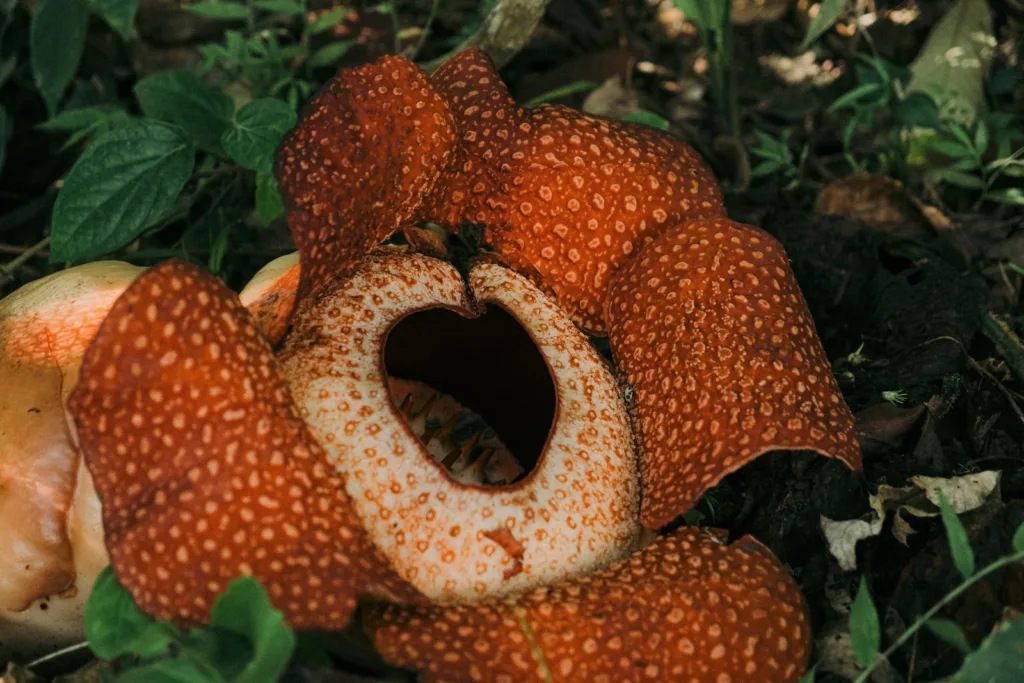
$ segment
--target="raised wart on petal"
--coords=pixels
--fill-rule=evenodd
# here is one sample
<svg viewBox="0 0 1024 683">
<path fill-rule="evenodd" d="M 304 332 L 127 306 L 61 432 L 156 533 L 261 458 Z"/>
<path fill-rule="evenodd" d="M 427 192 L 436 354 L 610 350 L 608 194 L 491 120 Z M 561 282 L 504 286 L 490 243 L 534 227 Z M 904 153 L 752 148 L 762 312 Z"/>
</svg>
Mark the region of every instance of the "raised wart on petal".
<svg viewBox="0 0 1024 683">
<path fill-rule="evenodd" d="M 687 221 L 657 238 L 626 265 L 613 282 L 605 308 L 611 346 L 620 369 L 636 393 L 633 414 L 639 440 L 643 489 L 643 524 L 649 528 L 661 527 L 694 505 L 701 495 L 724 477 L 767 451 L 782 449 L 809 450 L 840 459 L 851 468 L 860 469 L 860 453 L 852 415 L 841 394 L 781 244 L 764 231 L 723 218 Z"/>
<path fill-rule="evenodd" d="M 117 577 L 146 614 L 183 623 L 204 623 L 217 596 L 237 576 L 252 575 L 266 587 L 272 602 L 296 628 L 340 628 L 346 625 L 359 595 L 371 589 L 391 599 L 415 599 L 415 591 L 387 570 L 354 515 L 341 482 L 299 416 L 269 348 L 238 298 L 219 280 L 193 266 L 171 260 L 142 275 L 115 304 L 89 348 L 69 404 L 86 461 L 101 500 L 106 541 Z"/>
<path fill-rule="evenodd" d="M 423 682 L 497 680 L 502 676 L 525 683 L 625 680 L 695 681 L 714 683 L 787 683 L 797 681 L 806 669 L 810 648 L 810 631 L 804 599 L 792 578 L 768 550 L 748 536 L 726 547 L 707 532 L 683 527 L 619 563 L 582 579 L 561 582 L 510 600 L 455 606 L 375 608 L 364 620 L 378 650 L 390 663 L 419 671 Z M 547 671 L 539 666 L 533 640 Z"/>
</svg>

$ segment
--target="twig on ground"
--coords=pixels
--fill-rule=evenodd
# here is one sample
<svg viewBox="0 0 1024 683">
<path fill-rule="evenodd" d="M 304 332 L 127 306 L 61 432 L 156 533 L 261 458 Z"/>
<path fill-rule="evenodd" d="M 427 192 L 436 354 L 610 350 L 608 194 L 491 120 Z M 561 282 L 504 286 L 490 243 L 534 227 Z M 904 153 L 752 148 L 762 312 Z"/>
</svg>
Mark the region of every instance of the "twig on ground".
<svg viewBox="0 0 1024 683">
<path fill-rule="evenodd" d="M 475 34 L 463 42 L 450 53 L 428 63 L 422 66 L 429 72 L 434 71 L 453 54 L 471 47 L 481 48 L 489 55 L 499 69 L 509 62 L 525 45 L 533 34 L 551 0 L 498 0 L 491 12 L 486 16 Z"/>
<path fill-rule="evenodd" d="M 25 249 L 21 254 L 2 266 L 0 266 L 0 284 L 4 283 L 13 276 L 14 271 L 30 259 L 40 254 L 50 243 L 50 237 L 48 236 L 34 245 Z"/>
</svg>

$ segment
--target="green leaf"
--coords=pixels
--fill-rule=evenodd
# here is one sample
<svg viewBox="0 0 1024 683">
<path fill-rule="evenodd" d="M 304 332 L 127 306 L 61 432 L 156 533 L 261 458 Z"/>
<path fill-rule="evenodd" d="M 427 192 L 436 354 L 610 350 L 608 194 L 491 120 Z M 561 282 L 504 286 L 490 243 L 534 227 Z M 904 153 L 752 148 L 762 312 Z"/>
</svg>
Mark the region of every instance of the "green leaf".
<svg viewBox="0 0 1024 683">
<path fill-rule="evenodd" d="M 1024 189 L 1018 188 L 1006 188 L 1008 189 L 999 190 L 992 192 L 988 195 L 990 199 L 1008 205 L 1024 206 Z"/>
<path fill-rule="evenodd" d="M 214 0 L 184 6 L 182 7 L 188 11 L 203 17 L 219 19 L 249 19 L 251 16 L 251 10 L 246 6 L 240 3 L 226 1 L 220 2 Z"/>
<path fill-rule="evenodd" d="M 1003 624 L 992 634 L 985 639 L 976 651 L 966 656 L 961 669 L 950 679 L 952 683 L 1018 683 L 1024 679 L 1024 618 L 1016 618 Z"/>
<path fill-rule="evenodd" d="M 776 160 L 766 159 L 755 166 L 751 171 L 751 178 L 758 178 L 770 175 L 781 168 L 780 163 Z"/>
<path fill-rule="evenodd" d="M 976 127 L 974 139 L 974 147 L 979 157 L 983 156 L 987 150 L 989 145 L 989 137 L 988 128 L 984 121 L 985 120 L 979 120 Z"/>
<path fill-rule="evenodd" d="M 675 4 L 678 9 L 683 12 L 685 19 L 691 22 L 703 32 L 711 29 L 713 24 L 713 18 L 709 9 L 702 0 L 675 0 Z"/>
<path fill-rule="evenodd" d="M 344 40 L 327 44 L 313 53 L 309 59 L 309 63 L 314 67 L 323 67 L 332 65 L 342 58 L 355 41 L 351 40 Z"/>
<path fill-rule="evenodd" d="M 799 49 L 805 50 L 825 32 L 832 27 L 844 12 L 850 0 L 823 0 L 819 5 L 817 14 L 813 17 L 809 23 L 805 37 Z"/>
<path fill-rule="evenodd" d="M 66 149 L 71 147 L 87 137 L 92 137 L 106 132 L 117 126 L 126 125 L 132 121 L 132 117 L 123 109 L 116 105 L 106 104 L 65 110 L 36 127 L 47 132 L 70 133 L 60 149 Z"/>
<path fill-rule="evenodd" d="M 42 96 L 51 115 L 55 112 L 64 92 L 76 74 L 84 50 L 89 12 L 85 0 L 39 0 L 31 19 L 30 34 L 30 58 L 34 81 Z"/>
<path fill-rule="evenodd" d="M 904 125 L 931 128 L 937 128 L 941 125 L 940 120 L 938 106 L 931 96 L 922 92 L 914 92 L 909 94 L 900 102 L 897 114 L 898 118 Z"/>
<path fill-rule="evenodd" d="M 13 73 L 18 64 L 18 60 L 16 56 L 13 55 L 0 61 L 0 87 L 6 84 L 10 77 Z"/>
<path fill-rule="evenodd" d="M 927 146 L 936 151 L 955 159 L 964 158 L 970 158 L 973 162 L 974 158 L 974 153 L 973 148 L 963 146 L 960 142 L 947 139 L 935 139 L 927 142 Z"/>
<path fill-rule="evenodd" d="M 950 132 L 967 148 L 973 150 L 973 142 L 966 129 L 960 124 L 956 122 L 951 122 L 949 126 Z"/>
<path fill-rule="evenodd" d="M 881 642 L 881 631 L 877 611 L 867 587 L 866 580 L 862 577 L 857 595 L 851 606 L 849 621 L 852 648 L 857 661 L 863 668 L 873 664 L 878 655 Z"/>
<path fill-rule="evenodd" d="M 862 100 L 871 95 L 884 93 L 883 86 L 873 83 L 869 83 L 855 87 L 838 98 L 828 107 L 829 111 L 835 111 L 842 108 L 854 107 Z"/>
<path fill-rule="evenodd" d="M 267 226 L 284 212 L 283 199 L 278 189 L 276 181 L 272 174 L 259 173 L 257 177 L 255 196 L 255 207 L 262 225 Z"/>
<path fill-rule="evenodd" d="M 256 7 L 269 12 L 284 14 L 299 15 L 303 15 L 306 11 L 302 4 L 291 0 L 260 0 L 255 3 Z"/>
<path fill-rule="evenodd" d="M 725 2 L 721 0 L 675 0 L 675 4 L 684 14 L 686 19 L 694 23 L 702 34 L 715 32 L 720 34 L 727 30 L 731 6 L 729 2 Z"/>
<path fill-rule="evenodd" d="M 1020 79 L 1020 75 L 1016 69 L 1010 68 L 1004 68 L 994 71 L 989 81 L 989 90 L 994 95 L 1008 95 L 1014 92 Z"/>
<path fill-rule="evenodd" d="M 582 92 L 587 92 L 600 87 L 599 83 L 589 81 L 582 80 L 575 81 L 564 86 L 550 90 L 535 97 L 522 104 L 523 107 L 528 109 L 544 103 L 559 99 L 567 96 Z"/>
<path fill-rule="evenodd" d="M 295 636 L 285 624 L 281 612 L 273 608 L 262 586 L 252 577 L 244 577 L 231 582 L 223 595 L 219 597 L 213 608 L 211 616 L 211 627 L 224 630 L 247 638 L 253 644 L 253 657 L 239 674 L 232 679 L 233 683 L 261 683 L 278 679 L 285 669 L 296 644 Z"/>
<path fill-rule="evenodd" d="M 113 659 L 125 654 L 135 654 L 143 656 L 154 656 L 164 654 L 177 634 L 173 627 L 165 623 L 156 623 L 139 611 L 130 595 L 117 580 L 112 569 L 109 565 L 100 574 L 96 580 L 86 606 L 84 620 L 85 635 L 94 654 L 101 659 Z"/>
<path fill-rule="evenodd" d="M 932 631 L 935 636 L 963 652 L 971 652 L 971 647 L 959 625 L 954 621 L 946 619 L 934 618 L 926 622 L 927 627 Z"/>
<path fill-rule="evenodd" d="M 286 103 L 280 100 L 266 98 L 252 101 L 240 109 L 233 118 L 231 128 L 224 133 L 222 140 L 223 147 L 236 162 L 247 168 L 268 174 L 273 173 L 274 154 L 284 135 L 295 125 L 297 118 L 295 111 Z"/>
<path fill-rule="evenodd" d="M 180 126 L 195 140 L 207 148 L 218 150 L 221 137 L 230 124 L 234 106 L 230 97 L 203 82 L 196 73 L 186 70 L 168 70 L 155 73 L 138 82 L 134 90 L 143 111 L 147 116 Z"/>
<path fill-rule="evenodd" d="M 232 224 L 226 224 L 220 231 L 214 241 L 210 252 L 207 266 L 210 271 L 215 274 L 219 274 L 223 265 L 223 261 L 229 242 L 231 232 Z"/>
<path fill-rule="evenodd" d="M 962 171 L 976 171 L 978 167 L 976 159 L 972 158 L 963 158 L 958 160 L 952 166 L 948 167 L 953 170 Z"/>
<path fill-rule="evenodd" d="M 1024 524 L 1021 524 L 1016 531 L 1012 540 L 1013 549 L 1018 553 L 1024 553 Z"/>
<path fill-rule="evenodd" d="M 139 0 L 91 0 L 94 11 L 102 16 L 106 22 L 120 34 L 124 40 L 129 40 L 134 35 L 134 22 Z"/>
<path fill-rule="evenodd" d="M 626 122 L 642 124 L 659 130 L 666 131 L 670 128 L 670 123 L 667 119 L 653 112 L 643 109 L 638 109 L 625 116 L 622 120 Z"/>
<path fill-rule="evenodd" d="M 1013 177 L 1024 178 L 1024 165 L 1020 164 L 1016 164 L 1012 165 L 1008 165 L 1001 168 L 1000 173 Z"/>
<path fill-rule="evenodd" d="M 322 14 L 309 24 L 306 31 L 311 35 L 315 35 L 330 30 L 343 20 L 346 14 L 346 10 L 342 9 L 335 9 Z"/>
<path fill-rule="evenodd" d="M 946 531 L 952 558 L 956 567 L 966 580 L 974 574 L 975 566 L 975 561 L 967 533 L 957 514 L 949 504 L 942 491 L 938 489 L 939 502 L 942 521 Z"/>
<path fill-rule="evenodd" d="M 923 92 L 936 97 L 943 120 L 951 120 L 970 126 L 984 106 L 984 83 L 995 48 L 991 13 L 986 0 L 958 0 L 934 27 L 910 68 L 911 76 L 906 92 Z"/>
<path fill-rule="evenodd" d="M 71 132 L 90 128 L 106 120 L 113 114 L 124 112 L 119 106 L 110 104 L 87 106 L 64 110 L 48 120 L 36 126 L 38 129 L 50 132 Z"/>
<path fill-rule="evenodd" d="M 941 169 L 930 174 L 933 179 L 944 182 L 967 189 L 972 189 L 979 190 L 984 189 L 984 182 L 976 176 L 957 171 L 950 169 Z"/>
<path fill-rule="evenodd" d="M 51 262 L 84 260 L 105 254 L 130 242 L 160 218 L 172 205 L 191 174 L 194 162 L 194 149 L 180 129 L 156 121 L 144 120 L 102 135 L 91 143 L 69 172 L 55 202 L 51 230 Z"/>
<path fill-rule="evenodd" d="M 814 683 L 816 676 L 816 666 L 812 666 L 812 667 L 808 669 L 800 679 L 798 683 Z"/>
</svg>

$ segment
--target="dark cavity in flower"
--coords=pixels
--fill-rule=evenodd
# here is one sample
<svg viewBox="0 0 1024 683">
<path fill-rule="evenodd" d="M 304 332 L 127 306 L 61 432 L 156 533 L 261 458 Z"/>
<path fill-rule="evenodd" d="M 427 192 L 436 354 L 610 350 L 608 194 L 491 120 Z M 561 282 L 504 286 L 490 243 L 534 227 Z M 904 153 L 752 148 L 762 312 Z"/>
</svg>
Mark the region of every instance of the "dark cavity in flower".
<svg viewBox="0 0 1024 683">
<path fill-rule="evenodd" d="M 491 304 L 480 317 L 473 319 L 444 308 L 427 309 L 407 315 L 389 331 L 383 357 L 393 401 L 430 454 L 458 482 L 473 485 L 508 485 L 524 477 L 535 467 L 544 448 L 554 420 L 556 405 L 555 389 L 548 366 L 528 332 L 503 308 Z"/>
</svg>

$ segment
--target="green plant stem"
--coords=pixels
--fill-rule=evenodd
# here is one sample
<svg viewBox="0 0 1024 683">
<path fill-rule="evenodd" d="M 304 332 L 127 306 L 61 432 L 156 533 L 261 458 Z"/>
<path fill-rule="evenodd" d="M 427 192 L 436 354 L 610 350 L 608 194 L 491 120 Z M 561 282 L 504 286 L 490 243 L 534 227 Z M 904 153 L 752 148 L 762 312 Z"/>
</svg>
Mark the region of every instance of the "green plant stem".
<svg viewBox="0 0 1024 683">
<path fill-rule="evenodd" d="M 388 4 L 394 38 L 394 54 L 401 54 L 401 49 L 400 26 L 397 13 L 396 0 L 391 0 Z"/>
<path fill-rule="evenodd" d="M 727 132 L 730 137 L 739 138 L 740 130 L 738 106 L 738 97 L 732 84 L 731 69 L 727 58 L 721 51 L 713 50 L 709 55 L 711 72 L 710 76 L 712 93 L 717 107 L 719 107 L 726 120 L 727 126 Z"/>
<path fill-rule="evenodd" d="M 551 0 L 498 0 L 484 19 L 476 32 L 445 55 L 421 65 L 430 74 L 452 56 L 465 49 L 472 47 L 480 47 L 489 55 L 498 69 L 502 68 L 514 57 L 533 35 L 547 7 Z"/>
<path fill-rule="evenodd" d="M 887 660 L 892 654 L 909 640 L 931 619 L 947 605 L 984 577 L 1010 564 L 1024 561 L 1024 552 L 1018 552 L 998 559 L 973 575 L 948 593 L 930 609 L 912 624 L 869 666 L 855 679 L 853 683 L 867 683 L 870 675 L 883 660 Z"/>
<path fill-rule="evenodd" d="M 253 0 L 246 0 L 246 5 L 250 11 L 246 21 L 248 31 L 248 35 L 252 36 L 256 31 L 256 26 L 254 14 L 255 9 Z"/>
<path fill-rule="evenodd" d="M 13 272 L 27 261 L 35 256 L 39 252 L 46 248 L 50 243 L 50 236 L 44 237 L 44 239 L 27 249 L 22 253 L 0 268 L 0 280 L 4 280 L 11 276 Z"/>
<path fill-rule="evenodd" d="M 993 342 L 1019 380 L 1024 380 L 1024 345 L 1007 321 L 993 313 L 989 312 L 982 321 L 982 333 Z"/>
<path fill-rule="evenodd" d="M 440 6 L 440 0 L 433 0 L 428 17 L 422 29 L 422 33 L 410 57 L 414 62 L 422 50 L 426 42 Z"/>
<path fill-rule="evenodd" d="M 711 89 L 715 102 L 726 122 L 726 132 L 730 137 L 739 140 L 741 134 L 738 95 L 732 63 L 733 45 L 733 31 L 731 19 L 731 11 L 727 3 L 721 24 L 717 26 L 703 27 L 698 26 L 709 60 Z"/>
</svg>

